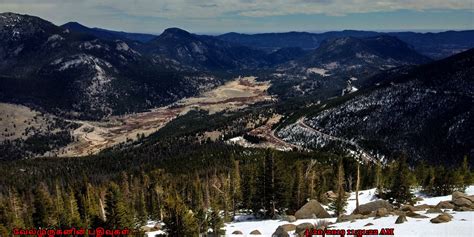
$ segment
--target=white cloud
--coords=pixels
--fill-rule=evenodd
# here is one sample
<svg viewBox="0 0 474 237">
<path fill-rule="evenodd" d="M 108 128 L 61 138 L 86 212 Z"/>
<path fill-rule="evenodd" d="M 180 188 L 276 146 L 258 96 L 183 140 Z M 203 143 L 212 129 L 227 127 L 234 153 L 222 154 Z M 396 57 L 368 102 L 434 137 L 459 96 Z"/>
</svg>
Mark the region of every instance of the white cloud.
<svg viewBox="0 0 474 237">
<path fill-rule="evenodd" d="M 202 23 L 209 25 L 215 24 L 225 26 L 228 19 L 242 23 L 257 18 L 272 16 L 282 16 L 296 14 L 319 14 L 331 16 L 342 16 L 353 13 L 383 12 L 401 10 L 414 10 L 418 11 L 435 10 L 466 10 L 473 11 L 473 0 L 352 0 L 208 0 L 204 1 L 196 0 L 70 0 L 0 0 L 0 12 L 10 11 L 35 15 L 48 19 L 57 24 L 61 24 L 72 20 L 91 25 L 95 25 L 99 22 L 101 27 L 128 29 L 140 26 L 142 32 L 154 26 L 156 30 L 156 24 L 180 26 L 180 25 L 191 26 Z"/>
<path fill-rule="evenodd" d="M 406 9 L 413 10 L 458 9 L 473 10 L 473 0 L 399 0 L 391 1 L 387 0 L 383 1 L 365 0 L 209 0 L 205 1 L 191 0 L 103 0 L 99 1 L 93 0 L 14 0 L 0 0 L 0 11 L 24 11 L 29 12 L 36 11 L 40 12 L 56 8 L 65 10 L 69 9 L 68 13 L 77 14 L 92 12 L 100 13 L 100 9 L 119 12 L 132 16 L 149 17 L 184 18 L 208 18 L 223 17 L 229 14 L 233 14 L 256 17 L 293 14 L 317 14 L 340 15 L 352 13 L 360 13 L 384 11 L 390 11 Z"/>
</svg>

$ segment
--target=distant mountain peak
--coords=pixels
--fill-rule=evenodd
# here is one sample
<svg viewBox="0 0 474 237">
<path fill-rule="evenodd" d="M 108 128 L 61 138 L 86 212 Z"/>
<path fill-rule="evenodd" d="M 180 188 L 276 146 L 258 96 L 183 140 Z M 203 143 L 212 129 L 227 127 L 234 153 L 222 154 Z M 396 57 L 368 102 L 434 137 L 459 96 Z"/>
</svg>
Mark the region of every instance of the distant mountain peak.
<svg viewBox="0 0 474 237">
<path fill-rule="evenodd" d="M 186 37 L 190 37 L 192 34 L 187 31 L 184 30 L 179 28 L 174 27 L 172 28 L 168 28 L 164 30 L 160 37 L 168 37 L 177 38 Z"/>
<path fill-rule="evenodd" d="M 61 26 L 61 27 L 66 28 L 90 28 L 77 22 L 68 22 L 62 25 Z"/>
</svg>

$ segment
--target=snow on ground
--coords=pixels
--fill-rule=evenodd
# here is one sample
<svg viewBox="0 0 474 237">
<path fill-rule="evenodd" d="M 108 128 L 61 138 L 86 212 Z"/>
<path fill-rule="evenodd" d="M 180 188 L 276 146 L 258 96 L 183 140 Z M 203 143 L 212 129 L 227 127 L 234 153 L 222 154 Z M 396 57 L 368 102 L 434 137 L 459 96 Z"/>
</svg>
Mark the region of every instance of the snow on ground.
<svg viewBox="0 0 474 237">
<path fill-rule="evenodd" d="M 328 75 L 328 70 L 327 70 L 323 68 L 308 68 L 307 71 L 307 73 L 311 73 L 318 74 L 324 77 L 329 76 L 331 75 L 329 73 Z"/>
<path fill-rule="evenodd" d="M 163 235 L 167 233 L 162 230 L 158 230 L 156 231 L 146 232 L 146 236 L 149 237 L 155 237 L 157 235 Z M 165 225 L 161 222 L 152 221 L 148 221 L 147 225 L 144 226 L 151 228 L 155 227 L 156 224 L 161 224 L 162 226 Z"/>
<path fill-rule="evenodd" d="M 167 233 L 161 230 L 159 230 L 157 231 L 148 232 L 146 233 L 147 237 L 155 237 L 157 235 L 164 235 Z"/>
<path fill-rule="evenodd" d="M 394 232 L 395 236 L 411 236 L 415 237 L 434 236 L 474 236 L 474 212 L 450 212 L 453 216 L 453 220 L 447 223 L 435 224 L 430 223 L 430 219 L 434 218 L 439 214 L 425 214 L 425 211 L 420 211 L 416 213 L 430 217 L 423 219 L 419 219 L 407 217 L 408 221 L 401 224 L 394 224 L 398 216 L 390 216 L 376 219 L 372 218 L 357 220 L 354 222 L 344 222 L 331 225 L 331 229 L 376 229 L 379 231 L 383 228 L 394 228 Z M 226 234 L 227 237 L 235 237 L 254 236 L 249 234 L 252 230 L 257 230 L 261 232 L 263 236 L 271 237 L 278 226 L 290 223 L 286 221 L 276 220 L 245 220 L 225 224 Z M 423 200 L 418 202 L 418 205 L 422 204 L 435 205 L 442 201 L 451 200 L 451 195 L 439 197 L 430 197 L 415 190 L 415 195 L 423 198 Z M 375 196 L 375 189 L 363 190 L 359 192 L 359 203 L 363 204 L 377 200 Z M 348 200 L 348 204 L 346 208 L 346 213 L 349 214 L 355 209 L 355 194 L 353 191 Z M 296 225 L 307 222 L 315 224 L 322 219 L 307 219 L 298 221 L 291 223 Z M 467 188 L 464 192 L 468 195 L 474 195 L 474 185 Z M 244 235 L 233 235 L 232 233 L 237 230 L 242 232 Z M 335 223 L 336 218 L 327 218 L 326 220 Z M 365 227 L 367 223 L 372 223 L 373 225 Z M 291 237 L 294 231 L 289 233 Z M 362 235 L 366 237 L 371 235 Z"/>
<path fill-rule="evenodd" d="M 448 201 L 452 200 L 452 195 L 443 196 L 435 197 L 430 197 L 424 194 L 419 191 L 417 191 L 416 190 L 415 195 L 423 198 L 423 200 L 418 202 L 417 201 L 417 205 L 425 204 L 430 205 L 435 205 L 439 203 L 440 201 L 444 201 L 448 200 Z M 472 186 L 467 187 L 464 193 L 465 193 L 468 195 L 474 195 L 474 185 L 470 185 Z M 474 232 L 473 235 L 474 237 Z"/>
<path fill-rule="evenodd" d="M 394 232 L 395 236 L 411 236 L 415 237 L 432 236 L 473 236 L 474 226 L 474 212 L 458 212 L 453 215 L 453 219 L 451 222 L 438 224 L 432 224 L 429 220 L 439 215 L 437 214 L 425 214 L 425 211 L 416 212 L 427 216 L 430 218 L 418 219 L 407 217 L 407 222 L 400 224 L 394 224 L 398 216 L 390 216 L 377 219 L 371 218 L 355 221 L 357 222 L 344 222 L 333 225 L 333 229 L 376 229 L 380 231 L 383 228 L 394 228 Z M 374 224 L 371 226 L 363 227 L 368 223 Z"/>
<path fill-rule="evenodd" d="M 374 201 L 379 199 L 375 196 L 376 189 L 375 188 L 367 190 L 359 191 L 359 203 L 362 204 L 368 203 Z M 355 210 L 356 206 L 355 192 L 352 192 L 348 200 L 346 208 L 346 214 L 350 214 L 351 213 Z"/>
</svg>

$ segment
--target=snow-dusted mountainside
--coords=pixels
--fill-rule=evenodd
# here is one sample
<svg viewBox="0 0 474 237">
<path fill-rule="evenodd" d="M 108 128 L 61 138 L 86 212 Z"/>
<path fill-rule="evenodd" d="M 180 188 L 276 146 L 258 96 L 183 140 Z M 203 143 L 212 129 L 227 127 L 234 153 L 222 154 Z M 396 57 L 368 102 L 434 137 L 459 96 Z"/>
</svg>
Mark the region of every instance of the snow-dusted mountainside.
<svg viewBox="0 0 474 237">
<path fill-rule="evenodd" d="M 198 73 L 188 74 L 171 70 L 171 66 L 153 61 L 131 48 L 126 42 L 118 40 L 111 41 L 99 39 L 94 36 L 75 32 L 59 27 L 37 17 L 10 13 L 1 13 L 0 21 L 0 101 L 25 104 L 44 110 L 69 117 L 90 118 L 95 119 L 110 115 L 138 111 L 175 101 L 180 98 L 196 94 L 200 88 L 213 85 L 217 83 L 212 77 L 204 77 Z"/>
<path fill-rule="evenodd" d="M 233 32 L 224 34 L 217 37 L 220 39 L 250 47 L 253 47 L 270 51 L 281 48 L 294 47 L 299 47 L 305 49 L 316 49 L 320 44 L 326 40 L 344 37 L 350 37 L 363 38 L 383 35 L 394 36 L 413 46 L 417 52 L 434 59 L 440 59 L 445 58 L 468 49 L 474 47 L 474 42 L 472 39 L 474 36 L 474 30 L 454 31 L 449 31 L 433 33 L 407 32 L 394 32 L 386 33 L 370 31 L 342 30 L 344 31 L 333 31 L 321 33 L 297 32 L 271 33 L 249 34 L 242 34 Z"/>
<path fill-rule="evenodd" d="M 262 67 L 269 66 L 266 53 L 260 50 L 253 49 L 243 46 L 223 41 L 211 36 L 197 35 L 178 28 L 168 28 L 161 35 L 142 46 L 142 52 L 151 56 L 155 61 L 170 61 L 175 63 L 180 67 L 196 70 L 218 70 L 241 69 L 254 69 L 258 67 Z"/>
<path fill-rule="evenodd" d="M 134 43 L 131 41 L 136 41 L 144 43 L 156 38 L 156 35 L 150 34 L 135 33 L 131 33 L 119 31 L 115 31 L 98 28 L 91 28 L 83 25 L 77 22 L 69 22 L 60 26 L 63 28 L 73 31 L 93 35 L 100 39 L 111 40 L 116 40 L 129 41 L 126 43 Z"/>
<path fill-rule="evenodd" d="M 278 135 L 285 141 L 309 147 L 323 146 L 329 142 L 339 139 L 359 146 L 375 155 L 384 155 L 389 156 L 395 152 L 402 152 L 407 154 L 412 160 L 423 159 L 436 163 L 459 163 L 464 155 L 473 155 L 474 139 L 472 132 L 474 125 L 474 76 L 474 50 L 470 50 L 446 59 L 412 69 L 408 74 L 392 75 L 392 79 L 373 88 L 362 92 L 355 96 L 343 98 L 341 103 L 333 103 L 326 107 L 319 107 L 319 112 L 304 119 L 279 131 Z"/>
<path fill-rule="evenodd" d="M 395 224 L 398 215 L 391 215 L 384 217 L 371 217 L 364 219 L 358 219 L 353 222 L 349 221 L 336 223 L 336 218 L 316 219 L 302 219 L 291 222 L 280 220 L 244 220 L 247 218 L 240 218 L 240 221 L 229 222 L 225 224 L 226 236 L 230 237 L 247 236 L 253 236 L 249 233 L 257 229 L 261 234 L 256 236 L 271 237 L 278 227 L 285 224 L 291 224 L 296 225 L 304 223 L 309 223 L 314 224 L 321 220 L 325 220 L 331 222 L 330 229 L 342 229 L 346 230 L 353 229 L 376 229 L 380 231 L 383 228 L 394 228 L 394 236 L 408 236 L 412 237 L 435 236 L 471 236 L 474 229 L 474 212 L 470 211 L 466 212 L 459 212 L 447 211 L 454 217 L 451 221 L 446 223 L 434 224 L 429 221 L 439 215 L 439 213 L 428 213 L 424 210 L 414 212 L 429 218 L 415 218 L 407 217 L 407 222 L 399 224 Z M 416 194 L 424 200 L 417 202 L 417 205 L 436 205 L 442 201 L 452 201 L 452 195 L 438 197 L 430 197 L 419 193 Z M 375 194 L 375 189 L 366 190 L 360 191 L 359 196 L 360 205 L 378 200 Z M 353 191 L 348 200 L 348 204 L 346 208 L 346 213 L 350 214 L 355 208 L 355 194 Z M 469 186 L 465 192 L 468 195 L 474 195 L 474 186 Z M 244 235 L 231 234 L 236 231 L 241 231 Z M 292 235 L 296 231 L 289 231 L 288 234 Z M 362 235 L 366 237 L 372 235 Z"/>
<path fill-rule="evenodd" d="M 355 75 L 360 78 L 369 76 L 383 70 L 405 65 L 411 65 L 422 64 L 430 61 L 430 59 L 419 54 L 408 45 L 395 37 L 385 36 L 380 36 L 365 38 L 344 37 L 324 41 L 319 47 L 311 52 L 306 56 L 289 63 L 285 67 L 295 67 L 303 71 L 310 68 L 319 68 L 328 72 L 328 74 L 348 74 Z"/>
<path fill-rule="evenodd" d="M 394 37 L 386 35 L 366 38 L 345 37 L 327 40 L 321 43 L 320 47 L 306 53 L 299 57 L 277 66 L 278 76 L 273 76 L 275 81 L 281 78 L 285 79 L 286 86 L 282 87 L 277 93 L 282 96 L 313 96 L 323 100 L 333 96 L 340 96 L 347 87 L 348 81 L 355 88 L 360 88 L 374 84 L 375 80 L 371 79 L 376 75 L 380 73 L 392 70 L 399 70 L 403 67 L 409 67 L 416 65 L 427 63 L 431 60 L 413 50 L 412 47 Z M 354 91 L 350 88 L 349 92 Z"/>
</svg>

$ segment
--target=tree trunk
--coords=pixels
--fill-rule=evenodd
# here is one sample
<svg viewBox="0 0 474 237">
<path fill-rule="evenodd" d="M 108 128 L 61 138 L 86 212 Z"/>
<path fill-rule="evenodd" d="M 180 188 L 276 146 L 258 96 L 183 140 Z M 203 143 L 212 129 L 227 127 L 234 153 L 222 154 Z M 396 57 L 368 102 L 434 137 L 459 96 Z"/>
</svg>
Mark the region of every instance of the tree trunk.
<svg viewBox="0 0 474 237">
<path fill-rule="evenodd" d="M 357 170 L 356 187 L 356 210 L 358 209 L 359 205 L 359 193 L 360 177 L 360 165 L 361 164 L 357 163 Z"/>
</svg>

